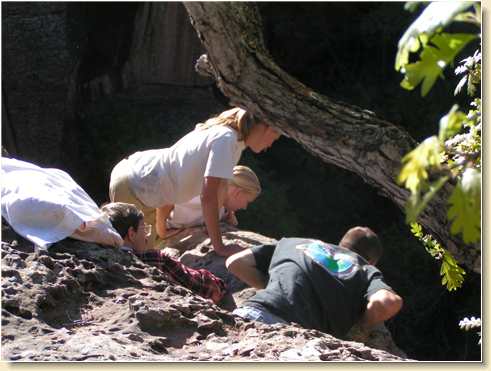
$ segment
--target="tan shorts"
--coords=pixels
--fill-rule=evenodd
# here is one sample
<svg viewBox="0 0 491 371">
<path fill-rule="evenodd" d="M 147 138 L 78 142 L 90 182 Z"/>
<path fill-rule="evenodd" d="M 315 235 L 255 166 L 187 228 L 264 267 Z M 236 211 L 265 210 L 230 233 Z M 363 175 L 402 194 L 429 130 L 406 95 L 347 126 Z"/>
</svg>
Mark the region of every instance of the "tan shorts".
<svg viewBox="0 0 491 371">
<path fill-rule="evenodd" d="M 148 247 L 152 249 L 155 245 L 157 236 L 156 233 L 156 209 L 145 206 L 136 196 L 130 187 L 128 176 L 131 170 L 127 159 L 122 159 L 113 169 L 110 176 L 109 197 L 111 202 L 123 202 L 133 204 L 144 213 L 144 222 L 147 224 L 152 225 L 152 232 L 148 240 Z"/>
</svg>

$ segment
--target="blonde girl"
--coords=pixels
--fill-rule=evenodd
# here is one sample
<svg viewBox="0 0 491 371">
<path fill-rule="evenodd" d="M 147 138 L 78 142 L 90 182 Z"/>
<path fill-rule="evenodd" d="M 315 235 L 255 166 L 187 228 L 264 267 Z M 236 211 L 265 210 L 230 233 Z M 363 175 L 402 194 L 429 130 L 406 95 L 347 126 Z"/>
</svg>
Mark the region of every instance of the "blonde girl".
<svg viewBox="0 0 491 371">
<path fill-rule="evenodd" d="M 261 191 L 261 187 L 258 177 L 249 167 L 239 165 L 234 167 L 233 172 L 233 178 L 228 181 L 227 190 L 221 204 L 219 211 L 219 219 L 235 226 L 239 224 L 234 213 L 238 210 L 247 209 L 248 205 L 258 197 Z M 175 205 L 167 220 L 167 227 L 171 229 L 178 229 L 202 225 L 204 222 L 200 199 L 198 196 L 186 203 Z"/>
<path fill-rule="evenodd" d="M 281 135 L 277 130 L 260 121 L 242 108 L 232 108 L 198 126 L 169 148 L 137 152 L 117 164 L 111 174 L 109 193 L 111 202 L 122 202 L 133 203 L 144 212 L 145 222 L 153 226 L 148 246 L 153 246 L 157 234 L 163 239 L 166 229 L 166 219 L 174 205 L 184 203 L 199 195 L 200 198 L 204 221 L 212 244 L 217 254 L 227 256 L 241 250 L 239 246 L 224 246 L 219 227 L 219 216 L 220 200 L 224 199 L 228 181 L 233 178 L 233 169 L 239 160 L 243 150 L 248 147 L 254 152 L 258 153 L 270 147 Z"/>
</svg>

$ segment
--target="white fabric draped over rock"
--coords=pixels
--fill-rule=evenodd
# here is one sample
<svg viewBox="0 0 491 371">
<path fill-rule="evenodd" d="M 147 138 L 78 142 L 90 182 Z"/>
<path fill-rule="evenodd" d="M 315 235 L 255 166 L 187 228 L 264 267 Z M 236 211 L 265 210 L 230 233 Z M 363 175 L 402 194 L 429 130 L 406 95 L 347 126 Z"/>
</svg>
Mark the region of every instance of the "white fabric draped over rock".
<svg viewBox="0 0 491 371">
<path fill-rule="evenodd" d="M 1 194 L 1 214 L 17 233 L 40 246 L 45 246 L 59 241 L 67 237 L 75 238 L 80 240 L 114 246 L 121 246 L 123 241 L 120 236 L 110 223 L 106 216 L 102 214 L 97 205 L 85 191 L 64 171 L 52 168 L 42 168 L 33 164 L 19 160 L 2 157 L 1 166 L 2 189 Z"/>
</svg>

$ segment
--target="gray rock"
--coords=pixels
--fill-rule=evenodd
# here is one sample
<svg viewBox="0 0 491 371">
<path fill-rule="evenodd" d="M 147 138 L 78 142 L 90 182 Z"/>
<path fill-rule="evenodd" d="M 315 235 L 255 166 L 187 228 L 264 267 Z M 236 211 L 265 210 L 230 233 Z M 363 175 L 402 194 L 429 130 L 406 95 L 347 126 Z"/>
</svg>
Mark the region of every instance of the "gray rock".
<svg viewBox="0 0 491 371">
<path fill-rule="evenodd" d="M 10 241 L 2 245 L 2 359 L 9 361 L 205 361 L 289 361 L 349 360 L 400 361 L 408 359 L 396 355 L 398 350 L 393 343 L 387 330 L 378 330 L 378 340 L 371 344 L 373 333 L 364 338 L 366 345 L 359 342 L 344 341 L 318 331 L 304 329 L 292 324 L 266 325 L 245 320 L 232 314 L 229 310 L 255 292 L 227 273 L 223 265 L 224 260 L 213 252 L 202 229 L 188 239 L 197 243 L 182 245 L 179 251 L 182 255 L 181 260 L 194 267 L 209 269 L 226 280 L 231 290 L 230 297 L 218 306 L 167 279 L 166 275 L 129 254 L 113 248 L 67 239 L 51 247 L 43 254 L 18 250 Z M 233 241 L 248 245 L 272 241 L 267 238 L 253 233 L 229 229 L 225 234 L 226 243 Z"/>
</svg>

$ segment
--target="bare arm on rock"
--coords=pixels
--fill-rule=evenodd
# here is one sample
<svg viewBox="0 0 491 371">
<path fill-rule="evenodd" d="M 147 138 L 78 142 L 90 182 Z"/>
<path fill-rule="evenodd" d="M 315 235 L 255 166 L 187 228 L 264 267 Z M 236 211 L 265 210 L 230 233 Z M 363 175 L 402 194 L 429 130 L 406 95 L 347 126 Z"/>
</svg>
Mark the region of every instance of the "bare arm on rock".
<svg viewBox="0 0 491 371">
<path fill-rule="evenodd" d="M 205 177 L 203 184 L 201 196 L 201 200 L 203 216 L 209 237 L 216 253 L 221 256 L 229 256 L 237 252 L 243 250 L 239 245 L 224 246 L 219 225 L 220 192 L 223 187 L 223 183 L 226 180 L 215 177 Z"/>
<path fill-rule="evenodd" d="M 237 253 L 227 258 L 225 264 L 228 270 L 238 278 L 250 286 L 257 289 L 261 289 L 265 288 L 267 281 L 267 277 L 264 273 L 257 269 L 255 258 L 253 254 L 251 249 L 247 249 Z"/>
</svg>

